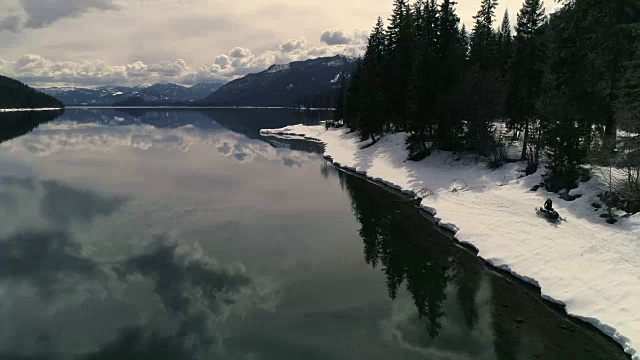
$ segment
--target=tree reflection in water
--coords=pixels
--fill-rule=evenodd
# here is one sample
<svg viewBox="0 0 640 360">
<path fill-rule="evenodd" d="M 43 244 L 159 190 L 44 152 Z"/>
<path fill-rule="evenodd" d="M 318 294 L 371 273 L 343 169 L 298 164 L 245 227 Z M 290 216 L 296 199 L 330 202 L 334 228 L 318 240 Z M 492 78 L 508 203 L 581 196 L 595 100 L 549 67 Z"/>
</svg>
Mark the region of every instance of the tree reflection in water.
<svg viewBox="0 0 640 360">
<path fill-rule="evenodd" d="M 64 114 L 64 109 L 59 110 L 45 111 L 29 111 L 7 112 L 0 113 L 0 143 L 4 142 L 29 133 L 40 125 L 54 120 Z"/>
<path fill-rule="evenodd" d="M 487 268 L 475 255 L 460 248 L 442 234 L 433 223 L 426 220 L 411 203 L 389 193 L 380 187 L 371 185 L 361 178 L 338 171 L 341 186 L 350 195 L 352 211 L 360 225 L 359 233 L 364 243 L 364 259 L 372 268 L 380 268 L 386 277 L 388 293 L 392 300 L 399 299 L 403 283 L 418 313 L 401 336 L 413 348 L 436 352 L 440 349 L 456 350 L 463 358 L 508 360 L 515 359 L 565 359 L 569 358 L 592 359 L 625 359 L 619 346 L 593 329 L 574 321 L 542 301 L 537 290 L 523 285 Z M 329 171 L 323 166 L 323 175 Z"/>
<path fill-rule="evenodd" d="M 341 173 L 342 182 L 351 196 L 353 213 L 361 225 L 359 233 L 364 242 L 365 261 L 375 268 L 380 267 L 385 274 L 390 298 L 396 300 L 400 286 L 404 283 L 413 300 L 420 318 L 426 320 L 426 328 L 431 339 L 437 337 L 442 327 L 441 322 L 443 315 L 442 305 L 446 298 L 445 291 L 449 282 L 455 279 L 456 273 L 451 267 L 449 260 L 444 254 L 434 254 L 435 248 L 424 246 L 425 239 L 434 229 L 426 229 L 428 225 L 425 219 L 408 216 L 396 207 L 389 204 L 381 204 L 381 199 L 378 195 L 378 188 L 370 186 L 364 187 L 357 183 L 363 180 Z M 464 289 L 470 295 L 471 303 L 474 295 L 472 289 Z M 475 309 L 470 309 L 470 313 L 474 313 Z"/>
</svg>

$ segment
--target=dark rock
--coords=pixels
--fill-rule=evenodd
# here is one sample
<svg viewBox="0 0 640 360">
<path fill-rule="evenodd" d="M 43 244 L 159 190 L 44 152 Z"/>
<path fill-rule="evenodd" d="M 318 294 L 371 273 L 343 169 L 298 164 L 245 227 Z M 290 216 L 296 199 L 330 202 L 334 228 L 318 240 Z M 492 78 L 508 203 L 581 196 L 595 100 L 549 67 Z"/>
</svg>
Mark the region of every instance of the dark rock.
<svg viewBox="0 0 640 360">
<path fill-rule="evenodd" d="M 582 196 L 583 195 L 571 195 L 567 192 L 561 192 L 559 195 L 560 198 L 566 201 L 573 201 Z"/>
</svg>

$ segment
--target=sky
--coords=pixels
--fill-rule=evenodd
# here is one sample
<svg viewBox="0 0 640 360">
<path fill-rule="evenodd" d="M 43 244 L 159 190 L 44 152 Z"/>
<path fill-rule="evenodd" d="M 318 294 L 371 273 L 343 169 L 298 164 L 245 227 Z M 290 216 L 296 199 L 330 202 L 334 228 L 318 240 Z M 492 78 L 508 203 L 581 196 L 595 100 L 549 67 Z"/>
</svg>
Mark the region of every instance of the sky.
<svg viewBox="0 0 640 360">
<path fill-rule="evenodd" d="M 69 86 L 132 85 L 170 82 L 187 85 L 203 82 L 226 82 L 253 72 L 264 71 L 269 65 L 339 54 L 356 57 L 364 52 L 367 36 L 377 17 L 389 18 L 393 0 L 92 0 L 1 0 L 0 5 L 0 74 L 16 78 L 32 86 Z M 457 9 L 463 23 L 470 27 L 481 0 L 460 0 Z M 497 15 L 498 24 L 507 7 L 513 24 L 523 0 L 500 0 Z M 545 0 L 548 11 L 556 6 L 552 0 Z"/>
</svg>

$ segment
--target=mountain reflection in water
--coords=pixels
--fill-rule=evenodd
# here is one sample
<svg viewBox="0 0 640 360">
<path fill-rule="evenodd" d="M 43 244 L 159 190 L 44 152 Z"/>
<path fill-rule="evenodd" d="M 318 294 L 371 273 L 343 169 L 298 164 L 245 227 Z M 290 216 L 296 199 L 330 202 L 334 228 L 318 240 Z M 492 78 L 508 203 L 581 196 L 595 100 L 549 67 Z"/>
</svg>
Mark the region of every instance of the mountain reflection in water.
<svg viewBox="0 0 640 360">
<path fill-rule="evenodd" d="M 0 123 L 4 141 L 0 146 L 0 291 L 0 359 L 382 359 L 627 359 L 617 346 L 596 332 L 572 322 L 540 300 L 535 291 L 487 269 L 474 255 L 454 245 L 406 201 L 360 178 L 343 173 L 321 159 L 321 144 L 262 137 L 259 133 L 261 127 L 279 127 L 298 122 L 314 123 L 325 114 L 253 109 L 167 110 L 69 109 L 64 113 L 16 113 Z"/>
</svg>

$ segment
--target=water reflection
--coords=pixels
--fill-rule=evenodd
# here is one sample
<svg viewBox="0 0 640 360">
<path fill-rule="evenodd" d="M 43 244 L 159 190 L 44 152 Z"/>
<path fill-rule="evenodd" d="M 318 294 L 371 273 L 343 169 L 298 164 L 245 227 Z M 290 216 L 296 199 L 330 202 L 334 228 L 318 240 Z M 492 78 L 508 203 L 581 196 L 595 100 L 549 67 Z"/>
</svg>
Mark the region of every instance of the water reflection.
<svg viewBox="0 0 640 360">
<path fill-rule="evenodd" d="M 0 359 L 371 359 L 623 359 L 618 349 L 598 335 L 580 328 L 543 304 L 529 291 L 486 270 L 474 256 L 455 247 L 406 202 L 363 180 L 338 171 L 314 152 L 297 151 L 295 143 L 266 144 L 257 133 L 261 119 L 278 118 L 270 112 L 229 115 L 212 112 L 73 110 L 55 122 L 43 124 L 31 133 L 0 144 L 0 218 L 0 350 Z"/>
<path fill-rule="evenodd" d="M 125 108 L 109 109 L 73 108 L 67 110 L 61 120 L 82 124 L 96 124 L 114 126 L 148 125 L 160 129 L 173 129 L 186 126 L 191 126 L 203 130 L 219 130 L 226 129 L 253 139 L 260 140 L 277 148 L 287 148 L 318 153 L 322 152 L 323 147 L 319 144 L 302 140 L 284 140 L 260 135 L 260 130 L 266 128 L 279 128 L 294 124 L 317 124 L 321 120 L 329 119 L 334 115 L 329 111 L 295 111 L 288 109 L 207 109 L 194 110 L 186 109 L 143 109 Z"/>
<path fill-rule="evenodd" d="M 385 323 L 388 341 L 399 343 L 402 347 L 435 359 L 600 359 L 627 358 L 613 343 L 593 330 L 586 330 L 536 298 L 535 290 L 527 289 L 487 270 L 473 255 L 456 247 L 451 241 L 446 239 L 408 203 L 385 193 L 382 189 L 354 176 L 341 173 L 339 177 L 342 185 L 350 195 L 353 213 L 360 225 L 359 233 L 364 243 L 364 260 L 374 268 L 379 268 L 385 276 L 389 296 L 394 302 L 390 319 Z"/>
<path fill-rule="evenodd" d="M 130 358 L 195 359 L 221 351 L 222 331 L 227 318 L 240 307 L 260 307 L 262 295 L 256 291 L 256 280 L 247 275 L 242 265 L 222 266 L 204 254 L 199 246 L 180 243 L 164 237 L 157 237 L 132 255 L 121 254 L 116 258 L 107 260 L 87 249 L 84 234 L 73 231 L 76 224 L 88 225 L 119 210 L 127 201 L 119 197 L 111 197 L 59 183 L 29 179 L 4 178 L 0 180 L 4 192 L 19 200 L 17 208 L 8 209 L 7 203 L 0 203 L 6 222 L 13 223 L 34 204 L 42 218 L 26 226 L 3 230 L 0 239 L 0 296 L 3 300 L 0 311 L 3 321 L 0 327 L 0 358 L 5 359 L 70 359 L 126 359 Z M 55 214 L 51 212 L 52 202 L 62 205 Z"/>
<path fill-rule="evenodd" d="M 53 111 L 35 111 L 13 112 L 6 112 L 0 113 L 0 143 L 12 139 L 30 132 L 41 124 L 52 121 L 60 116 L 64 113 L 64 110 L 55 110 Z"/>
</svg>

